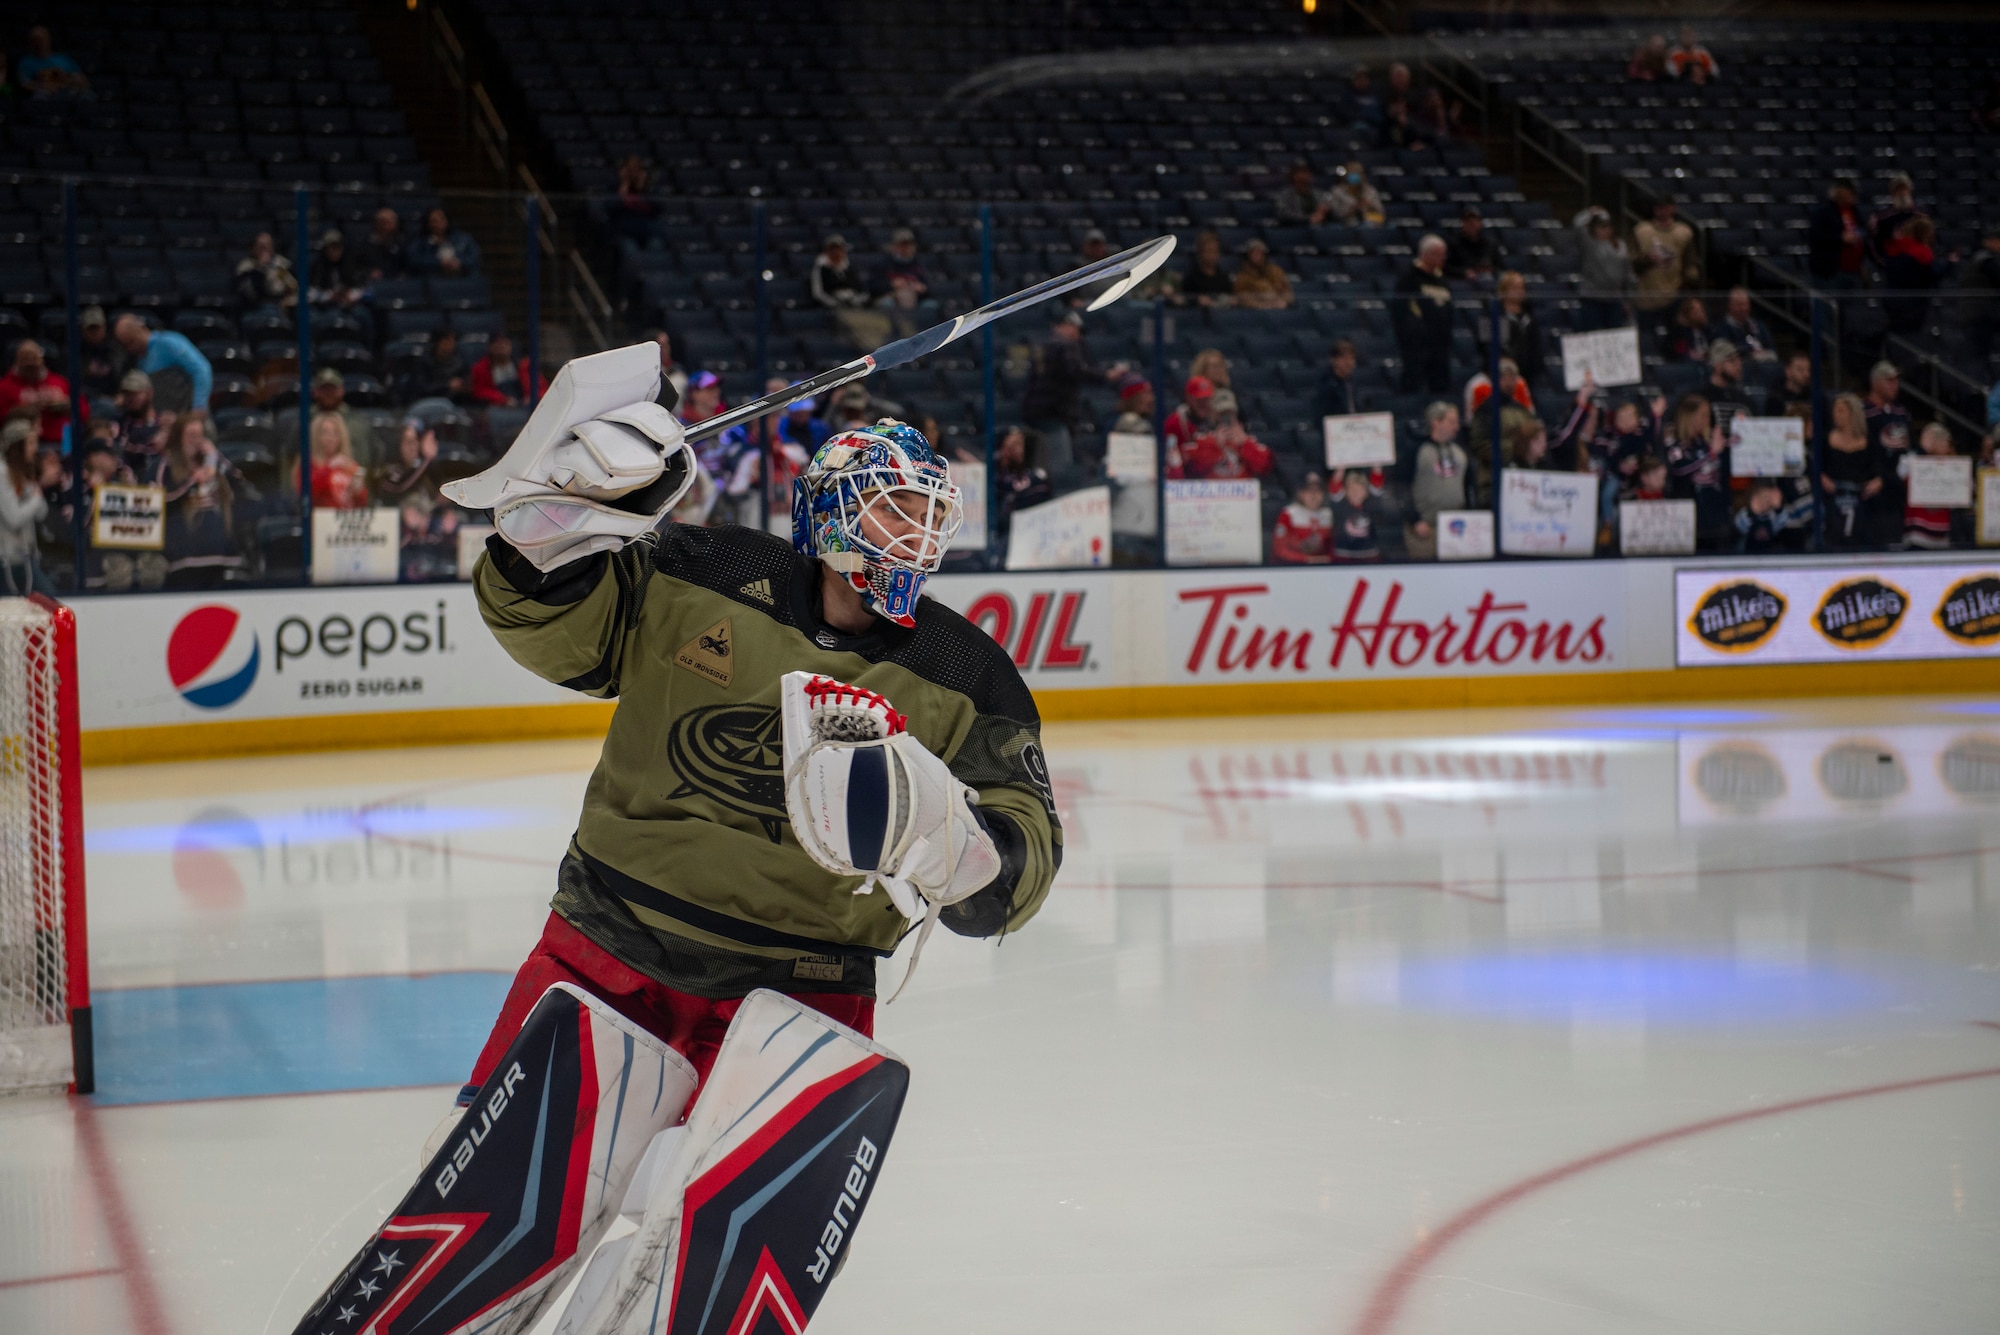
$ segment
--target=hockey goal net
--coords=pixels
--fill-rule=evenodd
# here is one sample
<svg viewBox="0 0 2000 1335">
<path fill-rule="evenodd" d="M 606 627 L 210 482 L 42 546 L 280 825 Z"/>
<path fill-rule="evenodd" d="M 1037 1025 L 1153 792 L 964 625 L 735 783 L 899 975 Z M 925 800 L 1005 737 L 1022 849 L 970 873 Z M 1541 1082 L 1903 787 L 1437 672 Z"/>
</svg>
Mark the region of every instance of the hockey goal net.
<svg viewBox="0 0 2000 1335">
<path fill-rule="evenodd" d="M 84 912 L 81 791 L 74 617 L 69 609 L 46 599 L 0 597 L 0 1093 L 67 1086 L 88 1094 L 94 1086 Z"/>
</svg>

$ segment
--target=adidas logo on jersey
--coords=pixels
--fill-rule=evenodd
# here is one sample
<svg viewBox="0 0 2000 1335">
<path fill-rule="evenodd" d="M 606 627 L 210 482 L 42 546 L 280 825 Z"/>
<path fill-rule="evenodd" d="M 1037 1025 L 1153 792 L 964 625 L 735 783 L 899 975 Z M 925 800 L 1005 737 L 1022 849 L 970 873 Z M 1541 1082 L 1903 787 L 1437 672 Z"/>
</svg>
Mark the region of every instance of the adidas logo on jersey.
<svg viewBox="0 0 2000 1335">
<path fill-rule="evenodd" d="M 759 601 L 767 605 L 775 605 L 775 600 L 772 592 L 770 579 L 760 578 L 748 582 L 739 589 L 739 595 Z"/>
</svg>

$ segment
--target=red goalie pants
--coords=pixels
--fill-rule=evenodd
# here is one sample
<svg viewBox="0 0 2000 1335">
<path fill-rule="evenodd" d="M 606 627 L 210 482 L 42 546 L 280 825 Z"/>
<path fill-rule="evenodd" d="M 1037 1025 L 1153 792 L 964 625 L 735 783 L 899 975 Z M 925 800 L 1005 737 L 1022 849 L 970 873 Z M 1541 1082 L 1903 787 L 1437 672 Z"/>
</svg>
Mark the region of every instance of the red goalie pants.
<svg viewBox="0 0 2000 1335">
<path fill-rule="evenodd" d="M 741 999 L 707 999 L 678 992 L 625 965 L 553 912 L 540 940 L 516 974 L 500 1014 L 469 1077 L 472 1088 L 482 1084 L 511 1043 L 534 1006 L 551 984 L 566 982 L 581 987 L 655 1035 L 688 1059 L 704 1082 L 727 1029 L 741 1005 Z M 834 1020 L 872 1038 L 874 998 L 826 993 L 791 993 L 796 999 Z"/>
</svg>

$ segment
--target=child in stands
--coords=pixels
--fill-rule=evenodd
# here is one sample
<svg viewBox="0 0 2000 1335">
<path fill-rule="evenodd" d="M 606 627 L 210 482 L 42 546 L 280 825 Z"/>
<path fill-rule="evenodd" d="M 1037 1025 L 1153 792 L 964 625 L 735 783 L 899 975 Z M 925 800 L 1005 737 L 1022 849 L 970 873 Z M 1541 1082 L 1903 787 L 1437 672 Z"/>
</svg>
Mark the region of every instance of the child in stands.
<svg viewBox="0 0 2000 1335">
<path fill-rule="evenodd" d="M 1323 564 L 1331 561 L 1331 539 L 1333 518 L 1323 476 L 1317 472 L 1307 472 L 1297 488 L 1293 502 L 1281 511 L 1274 522 L 1271 546 L 1272 558 L 1275 562 L 1297 564 Z"/>
</svg>

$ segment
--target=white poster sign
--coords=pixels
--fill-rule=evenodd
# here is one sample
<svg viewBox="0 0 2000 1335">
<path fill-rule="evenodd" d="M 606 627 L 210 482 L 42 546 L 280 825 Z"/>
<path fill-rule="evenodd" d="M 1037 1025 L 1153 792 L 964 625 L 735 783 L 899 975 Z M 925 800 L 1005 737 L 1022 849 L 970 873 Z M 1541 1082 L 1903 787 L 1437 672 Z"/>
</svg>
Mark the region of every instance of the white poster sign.
<svg viewBox="0 0 2000 1335">
<path fill-rule="evenodd" d="M 1680 570 L 1676 573 L 1677 663 L 1684 666 L 1777 662 L 1834 662 L 2000 655 L 2000 565 L 1885 563 L 1869 566 L 1773 566 L 1737 569 Z"/>
<path fill-rule="evenodd" d="M 1083 489 L 1013 513 L 1006 562 L 1007 570 L 1020 570 L 1108 566 L 1110 557 L 1110 490 L 1105 485 Z"/>
<path fill-rule="evenodd" d="M 1437 554 L 1440 561 L 1491 560 L 1495 556 L 1494 518 L 1490 510 L 1440 511 L 1436 519 Z"/>
<path fill-rule="evenodd" d="M 163 488 L 156 486 L 132 486 L 106 483 L 93 488 L 92 545 L 101 549 L 159 550 L 164 546 L 165 501 Z"/>
<path fill-rule="evenodd" d="M 1158 446 L 1154 436 L 1143 433 L 1113 432 L 1106 435 L 1106 472 L 1109 477 L 1125 483 L 1151 482 L 1157 477 Z"/>
<path fill-rule="evenodd" d="M 984 551 L 988 544 L 988 471 L 984 461 L 953 461 L 948 462 L 948 470 L 952 480 L 960 489 L 960 501 L 963 517 L 960 527 L 949 546 L 951 551 Z"/>
<path fill-rule="evenodd" d="M 1637 328 L 1621 328 L 1563 335 L 1561 341 L 1566 389 L 1573 390 L 1580 388 L 1587 372 L 1599 388 L 1638 384 L 1642 378 Z"/>
<path fill-rule="evenodd" d="M 1977 542 L 1983 546 L 2000 546 L 2000 469 L 1982 469 L 1978 475 L 1977 508 Z"/>
<path fill-rule="evenodd" d="M 1729 419 L 1732 477 L 1803 477 L 1805 466 L 1804 422 L 1796 417 L 1755 417 L 1739 413 Z"/>
<path fill-rule="evenodd" d="M 1908 502 L 1911 506 L 1959 508 L 1973 505 L 1973 460 L 1963 456 L 1933 456 L 1913 455 L 1909 457 Z"/>
<path fill-rule="evenodd" d="M 1500 549 L 1506 555 L 1543 555 L 1587 558 L 1594 555 L 1598 483 L 1595 475 L 1588 474 L 1509 469 L 1502 471 L 1500 519 Z"/>
<path fill-rule="evenodd" d="M 1661 500 L 1657 501 L 1623 501 L 1618 505 L 1619 517 L 1620 552 L 1626 556 L 1693 554 L 1695 549 L 1696 531 L 1696 508 L 1693 500 Z"/>
<path fill-rule="evenodd" d="M 1322 418 L 1325 462 L 1329 471 L 1382 464 L 1393 464 L 1396 460 L 1393 414 L 1381 412 L 1327 417 Z"/>
<path fill-rule="evenodd" d="M 396 582 L 401 536 L 400 512 L 387 508 L 336 510 L 321 507 L 312 511 L 312 583 L 328 585 Z"/>
<path fill-rule="evenodd" d="M 1262 558 L 1261 514 L 1258 482 L 1252 479 L 1230 480 L 1169 480 L 1165 485 L 1167 535 L 1166 560 L 1170 566 L 1194 566 L 1258 564 Z"/>
<path fill-rule="evenodd" d="M 472 580 L 474 567 L 480 554 L 486 550 L 486 539 L 496 531 L 491 525 L 463 524 L 456 531 L 457 550 L 456 563 L 457 579 L 467 581 Z"/>
</svg>

